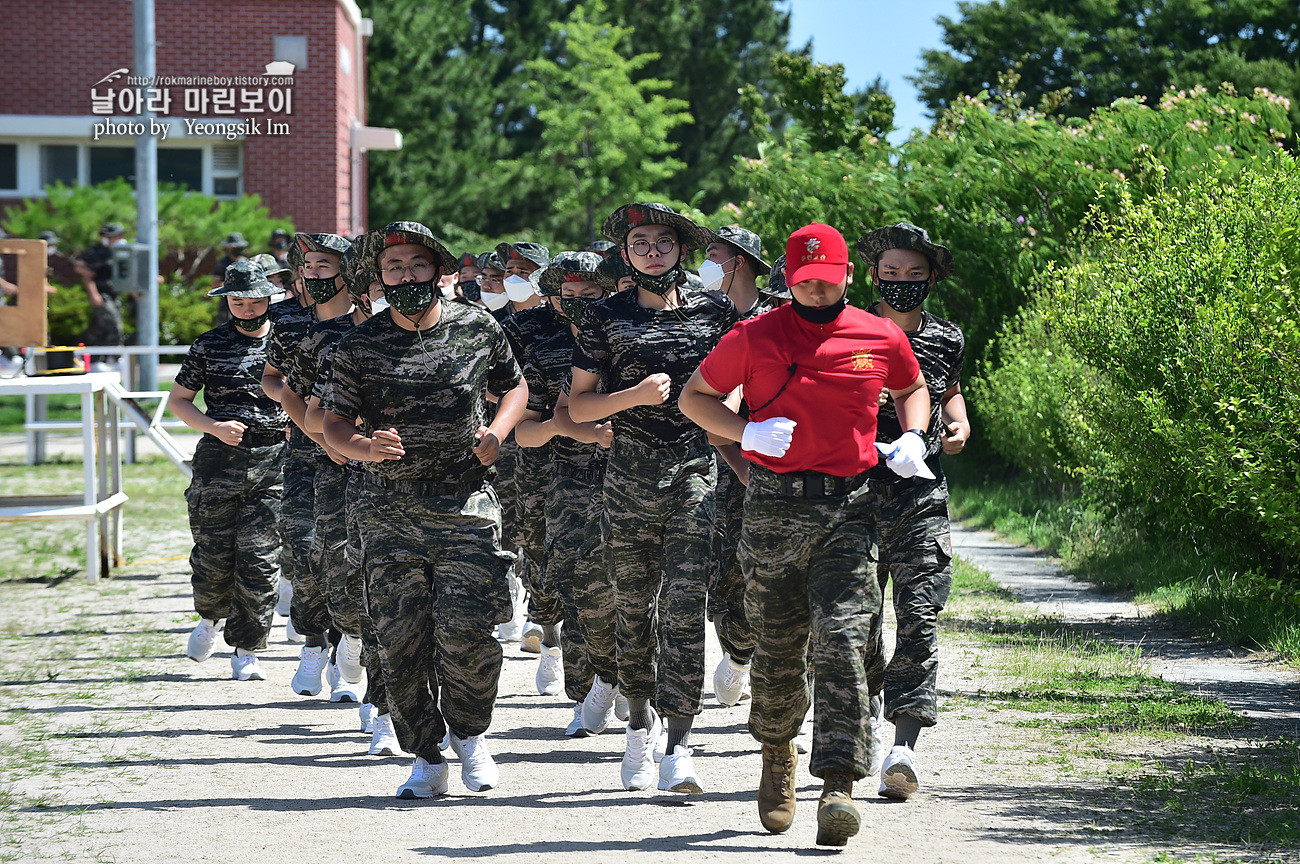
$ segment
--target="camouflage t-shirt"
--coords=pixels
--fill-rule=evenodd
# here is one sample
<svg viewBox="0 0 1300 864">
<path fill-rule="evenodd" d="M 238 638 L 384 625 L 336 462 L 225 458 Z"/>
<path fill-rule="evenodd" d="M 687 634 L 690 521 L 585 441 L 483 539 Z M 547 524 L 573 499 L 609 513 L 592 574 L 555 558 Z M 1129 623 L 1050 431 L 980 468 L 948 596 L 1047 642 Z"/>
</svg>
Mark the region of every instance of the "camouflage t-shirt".
<svg viewBox="0 0 1300 864">
<path fill-rule="evenodd" d="M 191 346 L 175 379 L 177 385 L 196 392 L 203 391 L 207 417 L 220 421 L 234 420 L 244 423 L 251 432 L 282 432 L 289 420 L 280 405 L 266 396 L 261 386 L 262 371 L 266 362 L 269 337 L 252 337 L 237 328 L 232 320 L 198 336 Z"/>
<path fill-rule="evenodd" d="M 443 303 L 439 324 L 419 333 L 398 328 L 390 314 L 380 314 L 355 327 L 339 341 L 331 356 L 329 378 L 321 403 L 324 409 L 345 418 L 361 417 L 367 429 L 396 429 L 406 454 L 398 461 L 366 462 L 365 469 L 388 479 L 445 482 L 475 482 L 489 471 L 472 452 L 478 428 L 486 423 L 485 392 L 500 397 L 519 384 L 522 377 L 501 327 L 485 312 L 459 304 Z"/>
<path fill-rule="evenodd" d="M 317 320 L 314 306 L 303 307 L 292 297 L 278 303 L 271 304 L 270 313 L 273 324 L 267 355 L 267 362 L 281 372 L 287 381 L 291 378 L 298 347 Z M 289 453 L 303 459 L 325 456 L 324 451 L 295 424 L 290 421 Z"/>
<path fill-rule="evenodd" d="M 615 439 L 625 439 L 653 448 L 678 445 L 704 438 L 704 431 L 681 413 L 676 404 L 684 385 L 710 351 L 738 320 L 736 308 L 726 296 L 716 291 L 698 291 L 680 287 L 681 307 L 656 311 L 639 305 L 637 291 L 621 292 L 590 305 L 580 328 L 573 355 L 573 367 L 601 376 L 602 391 L 612 393 L 631 388 L 653 373 L 667 373 L 672 381 L 668 399 L 660 405 L 632 407 L 613 417 Z"/>
<path fill-rule="evenodd" d="M 569 392 L 571 381 L 574 350 L 576 341 L 568 324 L 560 318 L 562 326 L 545 338 L 532 342 L 519 357 L 529 387 L 528 409 L 541 412 L 543 420 L 550 419 L 560 396 Z M 583 443 L 563 435 L 558 435 L 551 439 L 549 446 L 553 460 L 581 467 L 591 467 L 605 458 L 607 451 L 594 443 Z"/>
<path fill-rule="evenodd" d="M 556 314 L 548 302 L 544 301 L 542 305 L 515 312 L 500 322 L 519 366 L 524 367 L 530 350 L 538 344 L 552 338 L 559 333 L 569 333 L 567 321 Z M 552 442 L 537 448 L 526 448 L 524 458 L 534 465 L 544 464 L 554 456 Z M 530 409 L 534 400 L 531 394 L 532 383 L 530 380 Z M 527 370 L 523 368 L 523 373 L 527 378 Z"/>
<path fill-rule="evenodd" d="M 964 337 L 960 328 L 953 323 L 923 311 L 921 328 L 914 332 L 905 332 L 925 378 L 931 402 L 930 421 L 926 436 L 926 460 L 932 470 L 936 470 L 942 445 L 939 432 L 944 428 L 941 418 L 941 399 L 947 391 L 960 383 L 964 354 Z M 877 440 L 883 443 L 891 442 L 903 434 L 895 409 L 893 399 L 889 398 L 879 409 L 877 420 Z M 877 304 L 873 304 L 867 311 L 880 315 Z"/>
<path fill-rule="evenodd" d="M 291 368 L 286 374 L 286 384 L 299 396 L 305 400 L 311 396 L 328 363 L 328 355 L 342 337 L 353 328 L 352 316 L 350 312 L 341 316 L 313 324 L 299 345 L 291 364 Z"/>
</svg>

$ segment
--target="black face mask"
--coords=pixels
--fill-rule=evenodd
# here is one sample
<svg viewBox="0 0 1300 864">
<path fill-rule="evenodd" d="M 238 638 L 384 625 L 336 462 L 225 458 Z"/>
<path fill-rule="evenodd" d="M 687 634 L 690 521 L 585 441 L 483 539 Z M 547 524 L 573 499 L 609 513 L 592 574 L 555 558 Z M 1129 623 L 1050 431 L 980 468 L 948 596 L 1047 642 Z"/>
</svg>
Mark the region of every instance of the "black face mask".
<svg viewBox="0 0 1300 864">
<path fill-rule="evenodd" d="M 407 282 L 385 287 L 385 296 L 390 305 L 395 311 L 409 319 L 417 318 L 422 315 L 435 300 L 435 279 L 416 282 Z"/>
<path fill-rule="evenodd" d="M 928 295 L 930 286 L 928 280 L 916 281 L 893 281 L 879 280 L 878 288 L 884 301 L 891 307 L 899 312 L 909 312 L 919 307 Z"/>
<path fill-rule="evenodd" d="M 650 275 L 637 270 L 634 266 L 630 268 L 632 277 L 637 287 L 643 288 L 659 296 L 666 296 L 678 283 L 678 276 L 681 271 L 680 263 L 657 276 Z"/>
<path fill-rule="evenodd" d="M 337 277 L 317 278 L 304 277 L 305 286 L 308 292 L 317 303 L 326 303 L 338 294 L 341 288 Z"/>
<path fill-rule="evenodd" d="M 560 298 L 560 314 L 575 326 L 580 326 L 582 320 L 591 304 L 595 302 L 595 298 L 577 297 Z"/>
<path fill-rule="evenodd" d="M 261 328 L 269 317 L 269 307 L 262 314 L 252 319 L 232 318 L 239 329 L 248 332 L 254 332 Z"/>
<path fill-rule="evenodd" d="M 846 306 L 846 293 L 836 302 L 825 307 L 816 307 L 803 305 L 791 295 L 790 303 L 797 315 L 811 323 L 822 325 L 833 322 L 840 314 Z"/>
<path fill-rule="evenodd" d="M 476 280 L 468 280 L 457 283 L 464 298 L 471 301 L 478 301 L 481 296 L 481 288 Z"/>
</svg>

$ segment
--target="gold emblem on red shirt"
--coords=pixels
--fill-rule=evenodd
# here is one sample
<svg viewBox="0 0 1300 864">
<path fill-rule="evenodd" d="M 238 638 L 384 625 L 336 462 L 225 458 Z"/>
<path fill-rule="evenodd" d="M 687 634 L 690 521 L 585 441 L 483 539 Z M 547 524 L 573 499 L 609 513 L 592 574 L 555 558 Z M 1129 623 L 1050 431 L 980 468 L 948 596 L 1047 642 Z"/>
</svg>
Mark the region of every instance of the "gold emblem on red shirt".
<svg viewBox="0 0 1300 864">
<path fill-rule="evenodd" d="M 871 351 L 866 349 L 860 349 L 852 352 L 851 356 L 853 371 L 861 371 L 874 368 L 874 359 Z"/>
</svg>

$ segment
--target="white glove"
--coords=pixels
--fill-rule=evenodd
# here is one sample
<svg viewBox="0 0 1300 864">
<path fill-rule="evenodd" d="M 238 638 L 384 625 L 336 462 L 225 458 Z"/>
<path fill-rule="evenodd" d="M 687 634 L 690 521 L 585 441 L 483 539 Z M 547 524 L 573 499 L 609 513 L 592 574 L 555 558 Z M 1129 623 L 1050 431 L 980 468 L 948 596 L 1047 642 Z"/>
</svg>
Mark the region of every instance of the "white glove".
<svg viewBox="0 0 1300 864">
<path fill-rule="evenodd" d="M 889 444 L 876 443 L 875 445 L 885 459 L 888 467 L 901 477 L 908 478 L 918 476 L 927 479 L 935 479 L 935 476 L 924 460 L 926 446 L 921 436 L 914 432 L 906 432 L 900 438 Z"/>
<path fill-rule="evenodd" d="M 797 422 L 780 416 L 763 421 L 747 423 L 742 437 L 741 448 L 775 458 L 783 457 L 791 443 Z"/>
</svg>

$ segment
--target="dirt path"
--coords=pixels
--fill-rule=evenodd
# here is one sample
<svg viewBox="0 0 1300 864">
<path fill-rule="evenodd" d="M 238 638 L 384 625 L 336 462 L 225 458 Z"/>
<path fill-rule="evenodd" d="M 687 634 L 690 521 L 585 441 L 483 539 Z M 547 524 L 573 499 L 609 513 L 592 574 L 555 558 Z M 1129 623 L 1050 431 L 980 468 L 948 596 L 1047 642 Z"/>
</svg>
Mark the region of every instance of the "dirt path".
<svg viewBox="0 0 1300 864">
<path fill-rule="evenodd" d="M 572 861 L 781 861 L 840 854 L 845 860 L 943 862 L 1057 861 L 1146 861 L 1159 851 L 1241 855 L 1242 848 L 1153 840 L 1149 832 L 1128 829 L 1134 801 L 1096 792 L 1111 785 L 1107 759 L 1082 755 L 1065 765 L 1051 756 L 1056 743 L 980 697 L 998 683 L 988 668 L 988 648 L 955 632 L 946 634 L 940 685 L 946 710 L 919 747 L 923 792 L 907 803 L 885 802 L 868 783 L 858 787 L 865 829 L 842 854 L 813 846 L 815 804 L 820 785 L 801 765 L 797 823 L 785 836 L 768 835 L 757 822 L 754 800 L 759 764 L 755 744 L 745 731 L 746 707 L 720 708 L 709 694 L 693 740 L 706 794 L 692 798 L 620 791 L 621 732 L 572 742 L 561 737 L 571 709 L 562 700 L 534 695 L 535 658 L 508 647 L 490 745 L 501 767 L 502 787 L 484 794 L 466 793 L 453 761 L 451 795 L 432 802 L 400 802 L 391 797 L 408 772 L 408 759 L 367 757 L 368 736 L 357 732 L 356 709 L 293 695 L 288 686 L 298 651 L 284 641 L 280 618 L 264 662 L 270 681 L 231 682 L 227 653 L 198 666 L 182 656 L 184 638 L 193 625 L 184 560 L 129 568 L 102 586 L 0 584 L 0 797 L 0 860 L 51 858 L 129 862 L 167 861 L 293 863 L 349 858 L 378 861 L 479 860 L 556 864 Z M 1121 739 L 1107 746 L 1141 759 L 1172 755 L 1183 745 Z M 979 560 L 994 547 L 975 535 L 961 534 L 962 553 Z M 721 654 L 711 640 L 707 661 L 710 672 Z M 1023 577 L 996 572 L 1008 585 Z M 172 554 L 187 552 L 180 535 Z M 1055 604 L 1055 595 L 1030 599 Z"/>
</svg>

